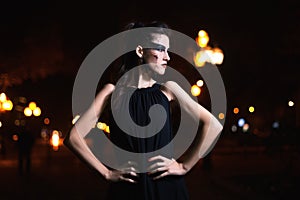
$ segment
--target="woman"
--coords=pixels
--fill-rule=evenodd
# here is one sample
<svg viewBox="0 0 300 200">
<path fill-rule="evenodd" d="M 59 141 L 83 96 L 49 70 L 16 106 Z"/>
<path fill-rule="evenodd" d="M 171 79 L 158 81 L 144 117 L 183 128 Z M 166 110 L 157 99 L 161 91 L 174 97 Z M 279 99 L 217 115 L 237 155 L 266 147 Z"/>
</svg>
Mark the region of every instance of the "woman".
<svg viewBox="0 0 300 200">
<path fill-rule="evenodd" d="M 137 44 L 135 51 L 127 53 L 124 57 L 122 65 L 120 69 L 122 77 L 119 79 L 117 84 L 108 83 L 103 86 L 96 96 L 94 101 L 88 110 L 79 119 L 66 137 L 64 143 L 90 166 L 99 173 L 107 180 L 111 182 L 111 187 L 108 194 L 109 199 L 144 199 L 149 200 L 172 199 L 188 199 L 189 197 L 184 181 L 184 175 L 207 153 L 218 137 L 223 127 L 216 118 L 207 110 L 195 101 L 176 83 L 172 81 L 168 81 L 164 83 L 158 83 L 154 78 L 159 75 L 163 75 L 170 59 L 168 52 L 169 44 L 168 26 L 163 23 L 153 22 L 146 25 L 139 23 L 135 23 L 129 24 L 128 29 L 144 27 L 156 27 L 155 31 L 148 33 L 137 38 L 134 40 L 144 40 Z M 110 140 L 119 147 L 127 151 L 141 153 L 141 154 L 158 150 L 171 142 L 173 136 L 172 131 L 170 104 L 173 101 L 178 102 L 183 109 L 203 123 L 202 130 L 202 139 L 190 150 L 182 161 L 176 160 L 172 158 L 172 148 L 163 155 L 155 155 L 145 161 L 145 163 L 135 163 L 124 160 L 120 161 L 120 165 L 125 162 L 124 168 L 113 169 L 103 164 L 92 152 L 84 139 L 90 131 L 95 125 L 98 119 L 103 113 L 104 108 L 107 103 L 111 103 L 112 111 L 110 125 Z M 119 126 L 118 121 L 114 119 L 113 111 L 118 112 L 129 107 L 130 118 L 139 126 L 147 126 L 151 121 L 148 114 L 150 107 L 157 104 L 161 105 L 166 111 L 166 119 L 162 127 L 153 135 L 154 129 L 140 129 L 136 131 L 135 127 L 129 127 L 125 130 Z M 139 173 L 137 165 L 147 165 L 148 172 Z M 125 125 L 131 126 L 124 117 Z M 110 101 L 112 95 L 118 96 Z M 98 117 L 93 117 L 95 112 Z M 127 130 L 131 131 L 130 136 Z"/>
</svg>

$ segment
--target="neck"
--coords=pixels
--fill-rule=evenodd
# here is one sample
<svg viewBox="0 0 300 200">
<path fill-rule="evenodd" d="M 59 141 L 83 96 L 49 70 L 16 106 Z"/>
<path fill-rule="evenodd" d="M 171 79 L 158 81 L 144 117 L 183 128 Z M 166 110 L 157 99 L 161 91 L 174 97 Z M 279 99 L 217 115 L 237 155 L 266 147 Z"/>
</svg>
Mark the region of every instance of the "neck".
<svg viewBox="0 0 300 200">
<path fill-rule="evenodd" d="M 141 68 L 139 68 L 139 73 L 138 84 L 138 88 L 145 88 L 150 87 L 156 82 L 153 78 L 152 79 L 151 72 Z"/>
</svg>

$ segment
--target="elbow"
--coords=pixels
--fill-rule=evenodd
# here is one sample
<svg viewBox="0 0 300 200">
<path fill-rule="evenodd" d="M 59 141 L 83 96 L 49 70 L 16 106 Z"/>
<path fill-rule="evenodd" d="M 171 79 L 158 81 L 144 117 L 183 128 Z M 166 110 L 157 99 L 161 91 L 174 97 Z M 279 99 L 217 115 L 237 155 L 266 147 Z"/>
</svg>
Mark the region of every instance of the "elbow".
<svg viewBox="0 0 300 200">
<path fill-rule="evenodd" d="M 216 131 L 218 135 L 220 135 L 223 129 L 223 126 L 218 120 L 216 126 Z"/>
<path fill-rule="evenodd" d="M 216 119 L 212 122 L 214 123 L 211 123 L 212 126 L 211 127 L 213 131 L 217 138 L 219 135 L 220 135 L 223 129 L 223 125 Z"/>
<path fill-rule="evenodd" d="M 77 142 L 76 142 L 77 140 L 76 133 L 74 129 L 74 127 L 65 137 L 63 141 L 63 144 L 70 149 L 74 149 L 74 146 L 75 148 Z"/>
<path fill-rule="evenodd" d="M 220 134 L 221 133 L 223 129 L 223 125 L 219 122 L 218 121 L 217 128 L 217 132 Z"/>
</svg>

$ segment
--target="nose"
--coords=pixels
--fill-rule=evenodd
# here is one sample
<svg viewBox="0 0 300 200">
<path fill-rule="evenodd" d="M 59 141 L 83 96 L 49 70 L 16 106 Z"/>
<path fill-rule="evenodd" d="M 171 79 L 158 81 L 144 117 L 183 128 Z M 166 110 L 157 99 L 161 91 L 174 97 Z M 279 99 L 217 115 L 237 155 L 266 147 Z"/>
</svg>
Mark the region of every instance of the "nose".
<svg viewBox="0 0 300 200">
<path fill-rule="evenodd" d="M 164 60 L 169 61 L 170 61 L 170 57 L 167 50 L 166 52 L 165 50 L 164 59 Z"/>
</svg>

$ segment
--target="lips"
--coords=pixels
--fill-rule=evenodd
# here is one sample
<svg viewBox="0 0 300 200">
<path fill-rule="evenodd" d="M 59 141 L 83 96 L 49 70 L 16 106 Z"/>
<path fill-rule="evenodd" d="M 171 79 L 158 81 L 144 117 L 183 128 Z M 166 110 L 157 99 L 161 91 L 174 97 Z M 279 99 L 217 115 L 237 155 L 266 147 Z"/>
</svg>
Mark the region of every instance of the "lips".
<svg viewBox="0 0 300 200">
<path fill-rule="evenodd" d="M 161 65 L 165 68 L 167 68 L 167 64 L 163 64 Z"/>
</svg>

